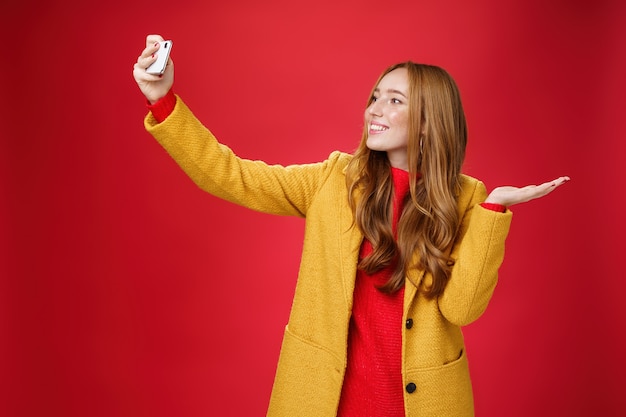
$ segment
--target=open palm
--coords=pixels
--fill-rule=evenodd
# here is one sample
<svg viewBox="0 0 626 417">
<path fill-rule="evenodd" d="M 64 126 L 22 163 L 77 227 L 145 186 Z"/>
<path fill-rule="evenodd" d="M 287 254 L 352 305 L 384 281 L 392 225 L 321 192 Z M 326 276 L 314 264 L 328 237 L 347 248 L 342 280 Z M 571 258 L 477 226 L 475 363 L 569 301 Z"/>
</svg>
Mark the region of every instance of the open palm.
<svg viewBox="0 0 626 417">
<path fill-rule="evenodd" d="M 568 176 L 563 176 L 551 181 L 538 185 L 530 185 L 523 187 L 505 186 L 497 187 L 490 193 L 485 202 L 490 203 L 500 204 L 507 207 L 516 204 L 525 202 L 545 196 L 570 180 Z"/>
</svg>

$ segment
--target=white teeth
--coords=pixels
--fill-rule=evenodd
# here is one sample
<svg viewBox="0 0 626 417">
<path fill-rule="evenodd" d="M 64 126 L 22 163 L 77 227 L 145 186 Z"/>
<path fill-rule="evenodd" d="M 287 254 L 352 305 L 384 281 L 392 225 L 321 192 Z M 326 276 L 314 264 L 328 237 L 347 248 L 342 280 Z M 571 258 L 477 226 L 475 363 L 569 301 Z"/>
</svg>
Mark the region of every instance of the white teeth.
<svg viewBox="0 0 626 417">
<path fill-rule="evenodd" d="M 380 125 L 372 124 L 370 126 L 371 131 L 372 130 L 379 131 L 383 131 L 389 129 L 386 127 Z"/>
</svg>

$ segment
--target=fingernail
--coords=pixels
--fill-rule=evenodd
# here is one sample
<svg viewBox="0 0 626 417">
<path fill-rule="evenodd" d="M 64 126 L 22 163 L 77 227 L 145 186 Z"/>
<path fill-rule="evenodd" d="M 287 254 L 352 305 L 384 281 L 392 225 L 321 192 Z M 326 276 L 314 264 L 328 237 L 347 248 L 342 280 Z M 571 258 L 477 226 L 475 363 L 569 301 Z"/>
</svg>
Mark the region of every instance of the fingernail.
<svg viewBox="0 0 626 417">
<path fill-rule="evenodd" d="M 158 46 L 158 42 L 156 42 L 155 41 L 154 46 Z"/>
<path fill-rule="evenodd" d="M 153 53 L 151 57 L 154 58 L 155 54 Z"/>
<path fill-rule="evenodd" d="M 162 78 L 163 76 L 163 74 L 159 74 L 159 78 Z"/>
</svg>

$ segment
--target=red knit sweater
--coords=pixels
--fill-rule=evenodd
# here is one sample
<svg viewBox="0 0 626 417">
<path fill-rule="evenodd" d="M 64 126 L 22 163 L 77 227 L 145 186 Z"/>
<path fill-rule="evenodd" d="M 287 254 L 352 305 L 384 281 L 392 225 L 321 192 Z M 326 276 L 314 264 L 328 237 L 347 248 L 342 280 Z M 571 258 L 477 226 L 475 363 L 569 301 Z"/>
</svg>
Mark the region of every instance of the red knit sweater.
<svg viewBox="0 0 626 417">
<path fill-rule="evenodd" d="M 401 336 L 404 288 L 393 294 L 384 294 L 376 288 L 387 282 L 395 268 L 395 263 L 372 275 L 368 275 L 359 269 L 356 277 L 353 306 L 348 339 L 348 362 L 337 417 L 383 416 L 394 417 L 404 417 L 403 384 L 401 372 L 402 340 Z M 392 168 L 394 187 L 393 220 L 394 233 L 403 205 L 403 201 L 409 189 L 409 174 L 403 170 Z M 372 247 L 369 241 L 364 240 L 360 253 L 361 259 L 371 253 Z"/>
</svg>

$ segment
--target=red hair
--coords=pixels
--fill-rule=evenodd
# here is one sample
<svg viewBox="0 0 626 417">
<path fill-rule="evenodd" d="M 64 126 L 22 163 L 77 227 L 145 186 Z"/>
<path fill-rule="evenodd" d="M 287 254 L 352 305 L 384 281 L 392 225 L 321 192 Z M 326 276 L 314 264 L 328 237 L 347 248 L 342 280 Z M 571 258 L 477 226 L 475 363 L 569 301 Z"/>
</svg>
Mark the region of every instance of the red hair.
<svg viewBox="0 0 626 417">
<path fill-rule="evenodd" d="M 359 262 L 359 268 L 371 274 L 396 261 L 396 269 L 381 291 L 394 292 L 403 287 L 408 269 L 414 267 L 422 268 L 432 275 L 432 286 L 425 291 L 429 298 L 440 296 L 448 281 L 451 269 L 446 251 L 453 243 L 460 221 L 457 209 L 457 197 L 460 191 L 461 172 L 467 140 L 467 128 L 459 91 L 452 77 L 444 70 L 435 66 L 405 62 L 390 67 L 383 72 L 376 83 L 367 104 L 371 104 L 374 90 L 385 75 L 398 68 L 407 68 L 409 87 L 409 126 L 408 159 L 410 178 L 410 192 L 397 225 L 397 242 L 394 237 L 391 225 L 393 188 L 390 165 L 385 152 L 370 150 L 366 144 L 368 132 L 365 127 L 360 144 L 346 170 L 346 179 L 349 192 L 349 202 L 354 214 L 356 224 L 373 247 L 373 252 Z M 419 261 L 414 265 L 414 254 Z"/>
</svg>

